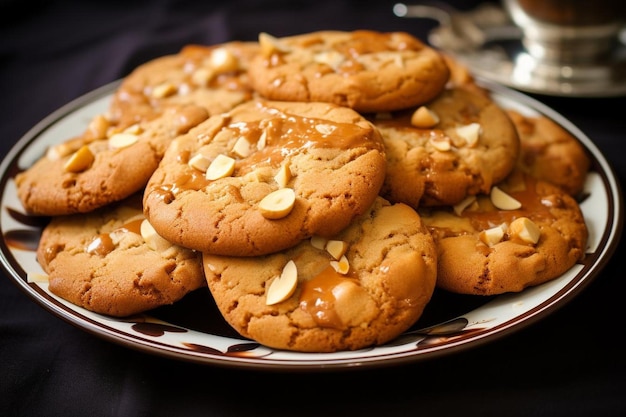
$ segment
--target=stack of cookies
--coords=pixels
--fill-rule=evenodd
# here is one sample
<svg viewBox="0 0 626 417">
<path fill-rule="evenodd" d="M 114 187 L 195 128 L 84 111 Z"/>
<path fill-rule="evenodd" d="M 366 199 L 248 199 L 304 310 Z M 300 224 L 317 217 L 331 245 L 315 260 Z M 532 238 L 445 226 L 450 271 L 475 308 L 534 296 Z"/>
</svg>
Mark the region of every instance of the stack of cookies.
<svg viewBox="0 0 626 417">
<path fill-rule="evenodd" d="M 582 147 L 569 133 L 547 119 L 526 116 L 499 107 L 459 64 L 406 33 L 364 31 L 325 31 L 278 38 L 262 32 L 257 42 L 234 42 L 207 47 L 190 45 L 177 54 L 149 61 L 127 76 L 114 93 L 107 113 L 96 115 L 81 136 L 62 141 L 15 178 L 19 197 L 28 214 L 52 217 L 41 237 L 37 258 L 49 278 L 49 291 L 93 312 L 122 317 L 175 302 L 190 292 L 207 286 L 225 320 L 242 336 L 274 348 L 307 352 L 348 351 L 387 343 L 417 323 L 436 289 L 475 296 L 520 291 L 559 276 L 583 257 L 588 231 L 575 197 L 581 191 L 590 162 Z"/>
</svg>

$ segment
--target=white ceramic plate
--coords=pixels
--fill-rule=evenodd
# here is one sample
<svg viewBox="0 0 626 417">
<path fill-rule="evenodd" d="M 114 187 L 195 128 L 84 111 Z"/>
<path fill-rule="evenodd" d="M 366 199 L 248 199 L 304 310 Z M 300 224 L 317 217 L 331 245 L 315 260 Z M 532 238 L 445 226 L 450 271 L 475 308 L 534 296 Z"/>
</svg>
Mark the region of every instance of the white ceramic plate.
<svg viewBox="0 0 626 417">
<path fill-rule="evenodd" d="M 0 167 L 1 206 L 0 219 L 0 260 L 8 276 L 33 300 L 55 315 L 90 333 L 116 343 L 145 352 L 203 364 L 243 368 L 288 370 L 293 369 L 325 370 L 352 367 L 375 367 L 423 360 L 475 347 L 518 330 L 539 320 L 569 301 L 597 277 L 617 246 L 622 224 L 623 209 L 619 186 L 606 160 L 590 139 L 571 123 L 555 112 L 529 97 L 504 87 L 485 83 L 501 106 L 516 109 L 528 115 L 543 114 L 553 119 L 579 139 L 589 152 L 593 162 L 585 187 L 586 198 L 580 203 L 590 232 L 586 259 L 558 278 L 543 285 L 531 288 L 519 293 L 488 297 L 461 296 L 437 291 L 417 324 L 396 340 L 384 346 L 356 351 L 321 354 L 298 353 L 273 350 L 238 336 L 221 317 L 207 289 L 195 291 L 176 304 L 124 319 L 117 319 L 93 313 L 65 301 L 48 292 L 46 283 L 28 282 L 28 275 L 43 273 L 34 256 L 44 219 L 26 216 L 16 194 L 14 176 L 41 156 L 49 145 L 60 142 L 82 132 L 92 116 L 106 110 L 116 82 L 84 96 L 63 107 L 39 123 L 18 142 L 4 159 Z"/>
</svg>

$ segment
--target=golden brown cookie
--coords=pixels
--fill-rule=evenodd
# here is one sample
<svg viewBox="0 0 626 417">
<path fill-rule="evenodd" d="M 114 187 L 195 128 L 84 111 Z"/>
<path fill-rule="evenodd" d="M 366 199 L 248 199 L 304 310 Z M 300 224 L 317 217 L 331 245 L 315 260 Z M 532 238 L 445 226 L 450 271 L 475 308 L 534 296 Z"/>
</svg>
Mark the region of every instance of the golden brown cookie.
<svg viewBox="0 0 626 417">
<path fill-rule="evenodd" d="M 330 240 L 314 238 L 287 250 L 267 256 L 243 258 L 239 257 L 225 257 L 203 254 L 203 262 L 208 285 L 219 308 L 228 323 L 243 336 L 273 348 L 307 352 L 328 352 L 359 349 L 388 342 L 413 325 L 421 316 L 434 291 L 436 278 L 436 253 L 432 238 L 415 210 L 403 204 L 392 205 L 379 197 L 372 207 L 345 229 Z"/>
<path fill-rule="evenodd" d="M 385 160 L 382 139 L 372 124 L 353 110 L 327 103 L 274 102 L 258 100 L 245 103 L 224 114 L 214 116 L 174 141 L 146 188 L 144 206 L 147 217 L 162 236 L 175 243 L 200 251 L 223 255 L 244 256 L 262 255 L 287 248 L 315 234 L 332 237 L 368 208 L 376 198 L 385 175 Z"/>
<path fill-rule="evenodd" d="M 206 285 L 201 260 L 198 254 L 190 250 L 173 245 L 156 235 L 143 216 L 140 195 L 90 213 L 54 217 L 43 231 L 37 253 L 37 259 L 49 277 L 49 288 L 51 292 L 72 303 L 95 312 L 118 317 L 131 315 L 176 302 L 189 292 Z"/>
<path fill-rule="evenodd" d="M 541 284 L 559 276 L 584 258 L 588 233 L 582 213 L 576 201 L 560 188 L 544 181 L 538 180 L 517 170 L 504 182 L 497 185 L 489 195 L 479 194 L 474 201 L 468 201 L 451 209 L 439 208 L 430 210 L 420 209 L 421 216 L 433 235 L 438 251 L 438 268 L 437 287 L 460 294 L 489 295 L 520 291 L 527 287 Z"/>
<path fill-rule="evenodd" d="M 208 46 L 196 45 L 187 45 L 175 54 L 155 58 L 137 67 L 125 77 L 114 93 L 108 113 L 111 123 L 124 128 L 161 112 L 164 106 L 187 104 L 195 104 L 206 108 L 210 115 L 227 111 L 236 105 L 252 98 L 253 92 L 247 80 L 247 71 L 250 59 L 258 53 L 258 44 L 254 42 L 232 42 Z"/>
<path fill-rule="evenodd" d="M 521 148 L 517 166 L 522 170 L 536 177 L 559 186 L 571 195 L 577 195 L 582 191 L 591 162 L 583 146 L 574 136 L 552 120 L 545 116 L 526 116 L 514 110 L 508 110 L 509 115 L 513 121 L 520 135 Z"/>
<path fill-rule="evenodd" d="M 479 84 L 474 76 L 466 65 L 458 60 L 457 58 L 447 53 L 441 53 L 449 69 L 450 73 L 449 79 L 446 88 L 460 88 L 467 89 L 475 93 L 490 97 L 490 91 L 486 88 Z"/>
<path fill-rule="evenodd" d="M 519 139 L 515 127 L 503 109 L 484 95 L 460 88 L 444 90 L 437 98 L 422 106 L 378 117 L 373 120 L 383 137 L 385 143 L 387 163 L 387 175 L 381 191 L 382 196 L 393 202 L 403 202 L 415 208 L 422 206 L 441 206 L 457 204 L 467 196 L 489 191 L 493 184 L 505 178 L 515 166 L 519 150 Z"/>
<path fill-rule="evenodd" d="M 253 59 L 249 68 L 250 81 L 256 91 L 268 99 L 292 101 L 322 101 L 350 107 L 360 112 L 390 111 L 417 105 L 432 99 L 442 90 L 448 80 L 449 72 L 447 65 L 439 53 L 408 33 L 400 32 L 385 33 L 373 31 L 361 30 L 352 32 L 340 31 L 321 31 L 280 38 L 263 33 L 259 37 L 261 53 Z"/>
<path fill-rule="evenodd" d="M 113 130 L 103 129 L 100 135 L 94 136 L 82 135 L 49 148 L 48 152 L 27 169 L 16 176 L 17 193 L 26 211 L 32 214 L 51 216 L 78 213 L 85 213 L 123 199 L 142 189 L 156 168 L 167 147 L 174 138 L 206 119 L 208 115 L 203 107 L 192 105 L 169 107 L 159 116 L 149 121 L 145 120 L 120 132 Z M 93 122 L 100 120 L 100 116 L 96 116 Z"/>
</svg>

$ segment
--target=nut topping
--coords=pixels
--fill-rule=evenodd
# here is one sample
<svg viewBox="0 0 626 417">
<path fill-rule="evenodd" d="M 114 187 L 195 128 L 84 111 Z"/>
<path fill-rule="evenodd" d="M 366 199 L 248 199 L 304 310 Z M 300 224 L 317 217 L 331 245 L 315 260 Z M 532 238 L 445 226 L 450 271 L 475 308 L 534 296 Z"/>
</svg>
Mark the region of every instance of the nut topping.
<svg viewBox="0 0 626 417">
<path fill-rule="evenodd" d="M 489 229 L 484 230 L 479 233 L 479 239 L 484 243 L 490 247 L 500 242 L 504 236 L 507 226 L 504 222 L 500 225 Z"/>
<path fill-rule="evenodd" d="M 147 219 L 144 219 L 140 226 L 140 233 L 149 248 L 155 251 L 161 251 L 168 248 L 173 245 L 168 241 L 159 235 Z"/>
<path fill-rule="evenodd" d="M 315 235 L 311 237 L 310 241 L 311 245 L 317 249 L 324 250 L 326 246 L 326 244 L 328 240 L 326 238 L 319 236 Z"/>
<path fill-rule="evenodd" d="M 130 133 L 118 133 L 113 135 L 109 139 L 109 146 L 114 149 L 117 149 L 127 147 L 137 142 L 138 140 L 138 136 L 134 134 Z"/>
<path fill-rule="evenodd" d="M 285 188 L 291 178 L 291 172 L 287 164 L 287 163 L 283 164 L 282 164 L 277 173 L 274 177 L 275 182 L 276 181 L 280 188 Z"/>
<path fill-rule="evenodd" d="M 438 136 L 436 137 L 432 137 L 429 139 L 429 143 L 437 150 L 443 152 L 448 151 L 451 149 L 451 145 L 450 138 L 446 136 Z"/>
<path fill-rule="evenodd" d="M 327 124 L 317 124 L 316 126 L 315 124 L 315 129 L 321 134 L 325 136 L 332 134 L 333 132 L 336 128 L 336 126 Z"/>
<path fill-rule="evenodd" d="M 213 160 L 206 171 L 205 177 L 209 180 L 215 180 L 226 177 L 230 176 L 234 171 L 235 165 L 235 161 L 233 158 L 220 154 Z"/>
<path fill-rule="evenodd" d="M 423 128 L 431 128 L 435 126 L 440 120 L 437 114 L 432 111 L 425 106 L 421 106 L 414 112 L 411 118 L 411 123 L 414 127 Z"/>
<path fill-rule="evenodd" d="M 348 245 L 346 242 L 338 240 L 328 240 L 325 246 L 326 251 L 336 260 L 339 260 L 345 253 L 348 247 Z"/>
<path fill-rule="evenodd" d="M 476 123 L 470 123 L 470 124 L 458 127 L 455 130 L 458 136 L 465 140 L 466 146 L 472 147 L 476 145 L 478 141 L 481 130 L 480 124 Z"/>
<path fill-rule="evenodd" d="M 171 83 L 164 83 L 159 85 L 155 86 L 151 93 L 151 97 L 159 99 L 171 96 L 177 92 L 176 86 Z"/>
<path fill-rule="evenodd" d="M 258 39 L 261 53 L 263 57 L 270 57 L 274 53 L 284 53 L 289 52 L 289 48 L 285 45 L 280 42 L 277 38 L 265 32 L 261 32 Z"/>
<path fill-rule="evenodd" d="M 540 229 L 533 221 L 526 217 L 520 217 L 511 222 L 509 229 L 509 235 L 513 237 L 517 237 L 525 243 L 536 244 L 539 240 L 541 233 Z"/>
<path fill-rule="evenodd" d="M 95 157 L 87 145 L 84 145 L 75 152 L 66 162 L 63 167 L 66 172 L 70 172 L 75 173 L 81 172 L 89 168 L 95 159 Z"/>
<path fill-rule="evenodd" d="M 520 202 L 506 193 L 498 187 L 494 186 L 491 190 L 490 194 L 490 198 L 495 207 L 502 210 L 514 210 L 518 209 L 522 206 Z"/>
<path fill-rule="evenodd" d="M 211 162 L 209 158 L 208 158 L 204 155 L 200 153 L 199 153 L 190 158 L 188 165 L 202 172 L 206 172 Z"/>
<path fill-rule="evenodd" d="M 321 52 L 314 55 L 313 60 L 314 62 L 327 65 L 333 69 L 337 70 L 345 60 L 344 55 L 337 51 L 327 51 L 325 52 Z"/>
<path fill-rule="evenodd" d="M 348 273 L 350 268 L 348 258 L 344 255 L 338 260 L 332 260 L 330 261 L 330 265 L 334 268 L 337 273 L 344 275 Z"/>
<path fill-rule="evenodd" d="M 228 49 L 223 47 L 215 48 L 211 53 L 210 58 L 210 65 L 216 72 L 221 73 L 230 72 L 235 71 L 239 69 L 239 64 L 236 56 Z"/>
<path fill-rule="evenodd" d="M 268 219 L 279 219 L 288 215 L 294 207 L 296 195 L 293 189 L 289 188 L 281 188 L 264 197 L 259 203 L 259 208 L 263 216 Z"/>
<path fill-rule="evenodd" d="M 240 157 L 244 158 L 248 156 L 252 153 L 251 145 L 250 143 L 245 137 L 241 136 L 237 140 L 234 145 L 232 151 L 237 155 Z"/>
<path fill-rule="evenodd" d="M 293 260 L 290 260 L 284 267 L 280 276 L 275 278 L 271 283 L 267 291 L 266 298 L 266 305 L 273 305 L 281 302 L 289 298 L 294 292 L 297 286 L 297 268 Z"/>
<path fill-rule="evenodd" d="M 462 201 L 453 206 L 453 211 L 460 217 L 462 213 L 464 213 L 462 212 L 478 200 L 477 199 L 475 195 L 471 195 L 466 197 L 462 200 Z"/>
</svg>

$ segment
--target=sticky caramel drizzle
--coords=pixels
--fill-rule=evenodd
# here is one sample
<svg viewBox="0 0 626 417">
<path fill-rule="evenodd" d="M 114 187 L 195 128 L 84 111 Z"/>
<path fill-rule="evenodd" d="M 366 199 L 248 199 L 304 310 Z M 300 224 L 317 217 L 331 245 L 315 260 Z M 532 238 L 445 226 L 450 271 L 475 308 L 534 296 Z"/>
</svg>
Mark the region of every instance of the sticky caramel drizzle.
<svg viewBox="0 0 626 417">
<path fill-rule="evenodd" d="M 236 159 L 235 171 L 232 176 L 242 176 L 261 166 L 270 166 L 276 168 L 287 158 L 292 155 L 305 152 L 309 149 L 318 148 L 328 148 L 349 149 L 359 147 L 370 149 L 382 149 L 382 143 L 377 136 L 375 129 L 370 132 L 364 132 L 365 128 L 356 124 L 348 123 L 339 123 L 316 118 L 305 117 L 284 113 L 270 107 L 259 105 L 258 109 L 269 117 L 250 122 L 234 122 L 222 128 L 234 131 L 234 137 L 244 137 L 255 148 L 263 133 L 265 133 L 266 145 L 260 149 L 256 150 L 247 157 L 230 156 Z M 196 170 L 190 170 L 189 172 L 179 176 L 173 183 L 160 186 L 154 191 L 167 202 L 171 201 L 179 192 L 186 190 L 200 190 L 212 182 L 206 179 L 203 174 Z M 177 156 L 178 163 L 186 163 L 190 157 L 189 152 L 184 152 Z"/>
<path fill-rule="evenodd" d="M 108 233 L 103 233 L 99 234 L 90 242 L 86 248 L 86 252 L 93 255 L 105 256 L 115 249 L 115 244 L 113 243 L 112 234 L 129 233 L 141 234 L 140 229 L 143 219 L 138 219 L 127 223 L 120 227 Z"/>
<path fill-rule="evenodd" d="M 334 290 L 336 288 L 347 279 L 351 279 L 355 282 L 359 282 L 357 280 L 337 273 L 330 265 L 320 273 L 310 280 L 303 283 L 300 298 L 300 308 L 309 314 L 320 327 L 343 329 L 345 325 L 335 310 L 336 303 L 341 302 L 340 298 L 342 293 Z"/>
</svg>

